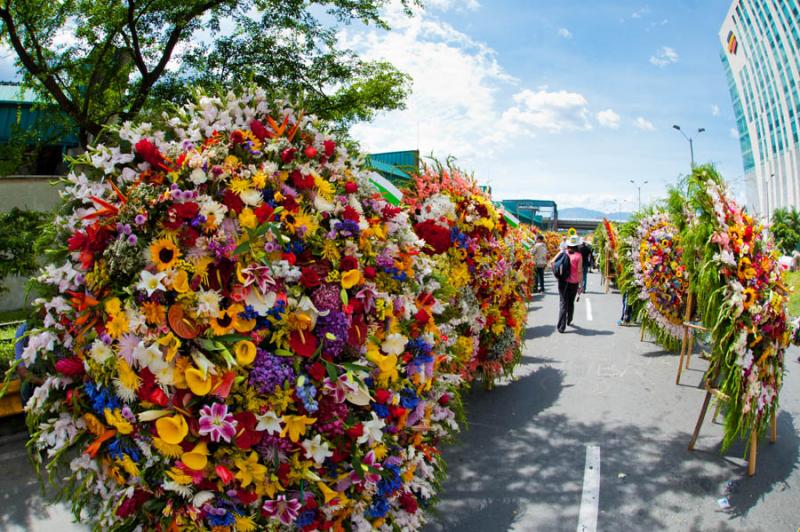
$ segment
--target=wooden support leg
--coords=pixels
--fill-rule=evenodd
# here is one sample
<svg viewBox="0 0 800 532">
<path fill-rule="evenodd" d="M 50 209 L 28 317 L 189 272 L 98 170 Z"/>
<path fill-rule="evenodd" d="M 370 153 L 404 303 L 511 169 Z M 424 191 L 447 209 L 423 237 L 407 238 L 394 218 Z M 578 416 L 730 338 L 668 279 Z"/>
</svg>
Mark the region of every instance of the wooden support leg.
<svg viewBox="0 0 800 532">
<path fill-rule="evenodd" d="M 684 330 L 681 347 L 677 376 L 676 377 L 676 384 L 680 384 L 680 379 L 683 367 L 684 355 L 687 344 L 687 330 L 685 327 Z"/>
<path fill-rule="evenodd" d="M 748 464 L 748 476 L 754 476 L 756 470 L 757 450 L 757 432 L 754 427 L 751 431 L 750 440 L 750 453 Z"/>
<path fill-rule="evenodd" d="M 698 419 L 695 429 L 688 447 L 688 451 L 693 451 L 697 439 L 705 417 L 709 404 L 711 396 L 711 392 L 707 392 Z"/>
<path fill-rule="evenodd" d="M 771 424 L 770 439 L 770 443 L 775 443 L 777 439 L 777 430 L 776 411 L 774 408 L 771 414 Z"/>
<path fill-rule="evenodd" d="M 642 342 L 644 341 L 645 331 L 643 324 L 641 325 L 640 342 Z"/>
<path fill-rule="evenodd" d="M 694 344 L 695 338 L 693 330 L 689 330 L 689 336 L 686 357 L 686 363 L 685 368 L 689 370 L 689 365 L 691 356 L 694 349 Z"/>
</svg>

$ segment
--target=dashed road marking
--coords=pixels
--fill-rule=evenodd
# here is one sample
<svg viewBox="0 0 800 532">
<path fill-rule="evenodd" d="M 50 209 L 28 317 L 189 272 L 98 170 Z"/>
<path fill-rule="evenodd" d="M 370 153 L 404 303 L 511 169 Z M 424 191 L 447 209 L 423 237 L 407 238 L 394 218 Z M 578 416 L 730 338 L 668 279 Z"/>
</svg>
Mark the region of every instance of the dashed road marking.
<svg viewBox="0 0 800 532">
<path fill-rule="evenodd" d="M 596 532 L 597 528 L 599 496 L 600 482 L 600 447 L 595 445 L 589 445 L 586 449 L 586 458 L 583 485 L 583 489 L 578 522 L 577 532 Z"/>
<path fill-rule="evenodd" d="M 586 315 L 587 321 L 593 321 L 593 319 L 592 308 L 590 299 L 587 297 L 585 298 L 586 304 Z"/>
</svg>

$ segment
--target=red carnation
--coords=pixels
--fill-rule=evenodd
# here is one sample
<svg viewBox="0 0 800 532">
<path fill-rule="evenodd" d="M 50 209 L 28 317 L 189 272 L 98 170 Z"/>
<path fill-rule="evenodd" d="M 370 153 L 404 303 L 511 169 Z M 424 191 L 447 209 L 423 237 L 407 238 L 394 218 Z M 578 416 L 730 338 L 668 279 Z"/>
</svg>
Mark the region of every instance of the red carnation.
<svg viewBox="0 0 800 532">
<path fill-rule="evenodd" d="M 223 484 L 227 484 L 233 482 L 235 478 L 234 474 L 228 469 L 222 465 L 216 465 L 215 471 L 220 479 L 222 480 Z"/>
<path fill-rule="evenodd" d="M 230 138 L 231 143 L 234 147 L 235 146 L 244 142 L 244 137 L 243 132 L 239 130 L 236 130 L 231 133 Z"/>
<path fill-rule="evenodd" d="M 314 180 L 313 176 L 309 175 L 304 175 L 298 170 L 294 170 L 290 175 L 293 184 L 297 189 L 301 190 L 306 189 L 310 189 L 314 187 Z"/>
<path fill-rule="evenodd" d="M 134 149 L 136 154 L 153 167 L 161 169 L 164 165 L 164 158 L 154 143 L 147 139 L 142 139 L 136 143 Z"/>
<path fill-rule="evenodd" d="M 87 236 L 83 232 L 79 231 L 71 236 L 68 240 L 68 247 L 69 251 L 77 251 L 83 249 L 86 244 L 87 240 Z"/>
<path fill-rule="evenodd" d="M 270 134 L 264 125 L 258 120 L 255 119 L 250 122 L 250 128 L 252 132 L 260 141 L 264 141 Z"/>
<path fill-rule="evenodd" d="M 347 435 L 354 439 L 355 439 L 363 435 L 363 426 L 360 422 L 352 427 L 346 430 Z"/>
<path fill-rule="evenodd" d="M 385 404 L 389 400 L 391 396 L 391 392 L 385 389 L 378 389 L 375 393 L 375 402 L 381 404 Z"/>
<path fill-rule="evenodd" d="M 420 309 L 415 315 L 415 320 L 419 325 L 423 325 L 427 324 L 430 319 L 430 316 L 426 310 L 422 309 Z"/>
<path fill-rule="evenodd" d="M 412 494 L 408 492 L 404 492 L 399 496 L 399 501 L 402 508 L 407 512 L 413 514 L 418 510 L 418 505 L 416 497 Z"/>
<path fill-rule="evenodd" d="M 55 364 L 55 368 L 57 372 L 69 377 L 79 377 L 85 373 L 84 362 L 79 358 L 77 357 L 61 358 Z"/>
<path fill-rule="evenodd" d="M 239 195 L 229 189 L 224 192 L 223 199 L 223 204 L 238 214 L 241 212 L 244 207 L 244 204 Z"/>
<path fill-rule="evenodd" d="M 377 270 L 372 266 L 366 266 L 363 270 L 364 277 L 370 280 L 374 279 L 377 275 Z"/>
<path fill-rule="evenodd" d="M 307 367 L 307 372 L 314 380 L 318 381 L 322 381 L 327 373 L 324 365 L 316 361 L 315 363 Z"/>
<path fill-rule="evenodd" d="M 425 241 L 427 245 L 425 251 L 431 254 L 438 254 L 446 252 L 451 245 L 451 232 L 449 228 L 442 226 L 431 220 L 426 221 L 415 224 L 414 229 L 417 235 Z"/>
<path fill-rule="evenodd" d="M 312 146 L 307 146 L 304 151 L 305 156 L 310 159 L 312 159 L 318 155 L 318 152 L 316 148 Z"/>
<path fill-rule="evenodd" d="M 332 140 L 325 140 L 323 143 L 324 150 L 325 154 L 328 158 L 332 157 L 335 151 L 336 145 L 336 143 Z"/>
<path fill-rule="evenodd" d="M 345 220 L 349 220 L 357 222 L 360 220 L 360 215 L 351 205 L 347 205 L 344 210 L 342 215 Z"/>
<path fill-rule="evenodd" d="M 349 181 L 345 183 L 345 191 L 348 193 L 354 193 L 358 191 L 358 187 L 356 183 L 351 181 Z"/>
<path fill-rule="evenodd" d="M 358 261 L 355 257 L 351 256 L 346 256 L 341 259 L 339 267 L 339 271 L 347 271 L 351 270 L 358 269 Z"/>
</svg>

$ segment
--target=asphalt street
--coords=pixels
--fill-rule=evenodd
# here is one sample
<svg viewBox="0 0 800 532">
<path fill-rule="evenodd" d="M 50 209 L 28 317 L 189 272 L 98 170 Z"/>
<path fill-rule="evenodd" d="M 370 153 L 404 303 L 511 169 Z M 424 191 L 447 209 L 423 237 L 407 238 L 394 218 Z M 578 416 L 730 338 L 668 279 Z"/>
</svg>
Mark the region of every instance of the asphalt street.
<svg viewBox="0 0 800 532">
<path fill-rule="evenodd" d="M 688 452 L 687 446 L 706 392 L 699 386 L 707 363 L 695 356 L 680 385 L 674 384 L 678 357 L 646 339 L 640 343 L 640 328 L 616 326 L 622 308 L 618 292 L 602 293 L 599 274 L 591 274 L 588 291 L 577 304 L 574 325 L 561 335 L 556 330 L 558 299 L 553 277 L 548 277 L 547 294 L 536 296 L 531 304 L 523 360 L 513 379 L 488 392 L 477 386 L 466 397 L 469 425 L 457 443 L 443 451 L 449 467 L 435 518 L 425 531 L 576 531 L 579 527 L 587 464 L 587 448 L 599 448 L 599 481 L 596 531 L 676 530 L 723 531 L 735 530 L 796 531 L 800 527 L 798 429 L 800 422 L 800 367 L 797 348 L 790 348 L 778 422 L 778 441 L 772 445 L 763 439 L 755 478 L 747 477 L 743 445 L 736 445 L 723 456 L 720 452 L 722 428 L 707 416 L 694 452 Z M 727 497 L 730 507 L 723 511 L 720 500 Z"/>
<path fill-rule="evenodd" d="M 593 531 L 593 496 L 597 499 L 596 530 L 611 531 L 671 530 L 726 531 L 732 530 L 795 531 L 800 527 L 799 491 L 800 366 L 796 347 L 788 352 L 786 378 L 781 397 L 777 444 L 761 443 L 756 477 L 747 477 L 742 444 L 720 455 L 721 427 L 707 417 L 694 453 L 686 450 L 705 393 L 699 386 L 706 363 L 695 356 L 680 385 L 674 385 L 677 356 L 648 341 L 640 342 L 638 327 L 617 327 L 621 301 L 618 293 L 603 294 L 596 273 L 589 280 L 589 291 L 576 306 L 575 326 L 560 335 L 555 329 L 558 300 L 552 278 L 548 278 L 548 291 L 531 302 L 524 358 L 514 377 L 488 392 L 477 386 L 466 396 L 469 424 L 455 444 L 444 449 L 449 471 L 435 515 L 425 531 L 575 531 L 582 525 Z M 0 530 L 67 531 L 87 530 L 73 523 L 65 505 L 46 505 L 26 455 L 23 435 L 0 436 Z M 723 511 L 719 500 L 727 497 L 730 507 Z"/>
</svg>

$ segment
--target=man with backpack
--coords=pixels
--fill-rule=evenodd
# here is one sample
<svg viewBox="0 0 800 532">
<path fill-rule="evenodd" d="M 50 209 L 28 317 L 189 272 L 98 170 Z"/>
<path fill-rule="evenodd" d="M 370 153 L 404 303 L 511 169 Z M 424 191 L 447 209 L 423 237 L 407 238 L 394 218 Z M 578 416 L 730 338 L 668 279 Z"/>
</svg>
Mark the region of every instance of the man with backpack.
<svg viewBox="0 0 800 532">
<path fill-rule="evenodd" d="M 557 280 L 560 299 L 559 314 L 557 325 L 557 330 L 561 333 L 565 332 L 566 326 L 571 324 L 573 320 L 575 299 L 581 289 L 581 283 L 583 279 L 583 257 L 578 248 L 580 244 L 580 238 L 574 235 L 567 239 L 567 249 L 556 256 L 553 262 L 553 273 Z"/>
<path fill-rule="evenodd" d="M 535 291 L 542 293 L 545 293 L 544 276 L 544 272 L 547 265 L 547 249 L 543 235 L 539 234 L 536 238 L 536 242 L 533 248 L 533 254 L 536 271 L 536 277 L 534 287 Z"/>
</svg>

